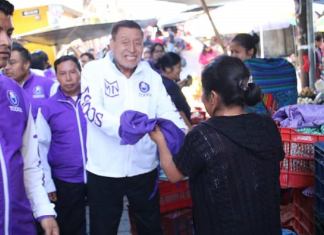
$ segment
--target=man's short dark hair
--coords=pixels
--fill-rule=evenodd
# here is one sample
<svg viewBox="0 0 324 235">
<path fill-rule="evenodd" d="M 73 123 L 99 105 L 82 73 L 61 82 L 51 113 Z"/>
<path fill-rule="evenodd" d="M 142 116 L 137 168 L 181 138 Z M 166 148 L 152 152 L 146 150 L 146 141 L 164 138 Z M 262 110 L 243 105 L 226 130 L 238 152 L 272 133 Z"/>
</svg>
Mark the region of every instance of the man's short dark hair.
<svg viewBox="0 0 324 235">
<path fill-rule="evenodd" d="M 62 56 L 56 60 L 55 59 L 54 66 L 55 72 L 57 72 L 57 69 L 58 65 L 66 61 L 70 61 L 74 62 L 77 66 L 78 69 L 81 73 L 81 66 L 78 59 L 75 56 L 71 55 L 65 55 L 63 56 Z"/>
<path fill-rule="evenodd" d="M 322 34 L 316 34 L 315 39 L 316 41 L 320 42 L 323 38 Z"/>
<path fill-rule="evenodd" d="M 34 52 L 31 54 L 31 68 L 34 69 L 45 70 L 47 67 L 48 57 L 46 53 L 43 51 L 39 50 Z"/>
<path fill-rule="evenodd" d="M 5 0 L 0 0 L 0 11 L 4 13 L 6 15 L 13 15 L 14 9 L 14 5 L 9 2 Z"/>
<path fill-rule="evenodd" d="M 80 56 L 80 58 L 84 56 L 87 56 L 90 60 L 94 60 L 95 59 L 92 53 L 86 52 L 84 54 L 83 52 Z"/>
<path fill-rule="evenodd" d="M 122 28 L 131 28 L 140 30 L 142 35 L 144 35 L 142 30 L 140 26 L 137 22 L 130 20 L 123 20 L 114 24 L 111 33 L 112 38 L 114 41 L 119 29 Z"/>
<path fill-rule="evenodd" d="M 12 47 L 12 51 L 10 52 L 17 51 L 25 62 L 30 62 L 31 64 L 31 55 L 29 51 L 27 49 L 20 45 L 16 45 Z"/>
</svg>

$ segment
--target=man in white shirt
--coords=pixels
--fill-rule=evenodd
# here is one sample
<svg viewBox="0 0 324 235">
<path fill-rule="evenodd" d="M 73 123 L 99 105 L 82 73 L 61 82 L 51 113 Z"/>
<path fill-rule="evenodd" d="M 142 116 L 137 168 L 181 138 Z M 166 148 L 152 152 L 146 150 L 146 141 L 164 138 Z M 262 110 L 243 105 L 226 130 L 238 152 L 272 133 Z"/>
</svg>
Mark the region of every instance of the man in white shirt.
<svg viewBox="0 0 324 235">
<path fill-rule="evenodd" d="M 159 74 L 152 70 L 148 63 L 141 60 L 143 48 L 143 33 L 139 25 L 133 21 L 124 20 L 115 24 L 111 32 L 112 36 L 110 44 L 111 50 L 105 58 L 89 62 L 83 70 L 81 84 L 83 92 L 81 103 L 88 119 L 87 130 L 87 145 L 88 197 L 90 208 L 90 227 L 92 235 L 111 234 L 117 234 L 118 227 L 123 206 L 123 197 L 127 196 L 132 211 L 133 211 L 138 234 L 152 234 L 157 235 L 162 234 L 160 223 L 159 194 L 157 189 L 158 165 L 157 150 L 155 145 L 147 134 L 134 145 L 120 145 L 121 138 L 118 133 L 121 114 L 128 110 L 138 111 L 145 114 L 150 118 L 164 118 L 170 120 L 180 128 L 185 129 L 186 127 L 165 89 Z"/>
</svg>

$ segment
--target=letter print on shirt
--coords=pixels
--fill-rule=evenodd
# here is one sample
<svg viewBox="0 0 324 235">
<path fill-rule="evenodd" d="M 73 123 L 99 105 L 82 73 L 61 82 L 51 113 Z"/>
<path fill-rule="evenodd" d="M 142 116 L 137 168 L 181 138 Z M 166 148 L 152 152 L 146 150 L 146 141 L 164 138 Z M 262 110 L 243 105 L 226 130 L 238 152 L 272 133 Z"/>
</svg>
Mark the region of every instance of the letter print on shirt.
<svg viewBox="0 0 324 235">
<path fill-rule="evenodd" d="M 109 97 L 115 97 L 119 95 L 119 86 L 117 81 L 115 81 L 111 82 L 111 83 L 106 80 L 105 81 L 105 95 Z"/>
</svg>

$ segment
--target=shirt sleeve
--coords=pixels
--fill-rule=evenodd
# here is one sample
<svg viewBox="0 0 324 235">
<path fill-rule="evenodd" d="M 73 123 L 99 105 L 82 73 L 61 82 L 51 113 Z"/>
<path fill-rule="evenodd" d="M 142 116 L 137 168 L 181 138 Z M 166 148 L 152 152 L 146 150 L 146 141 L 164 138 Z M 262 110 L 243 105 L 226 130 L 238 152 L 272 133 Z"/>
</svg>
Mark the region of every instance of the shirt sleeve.
<svg viewBox="0 0 324 235">
<path fill-rule="evenodd" d="M 42 113 L 40 108 L 37 114 L 36 122 L 36 126 L 38 141 L 39 147 L 38 145 L 41 163 L 44 173 L 44 185 L 47 192 L 48 193 L 57 191 L 56 190 L 56 188 L 52 178 L 51 172 L 51 168 L 48 162 L 48 154 L 50 146 L 51 140 L 51 130 L 49 125 Z"/>
<path fill-rule="evenodd" d="M 96 74 L 92 70 L 97 67 L 86 66 L 82 73 L 81 84 L 82 95 L 81 98 L 81 105 L 90 125 L 94 125 L 107 135 L 119 138 L 118 132 L 119 124 L 119 118 L 114 116 L 106 111 L 103 103 L 104 97 L 103 95 L 104 83 L 100 82 L 99 78 L 92 74 Z"/>
<path fill-rule="evenodd" d="M 184 130 L 187 131 L 187 127 L 184 121 L 179 113 L 176 108 L 166 90 L 162 82 L 162 78 L 160 76 L 159 83 L 159 91 L 157 103 L 157 108 L 156 112 L 158 118 L 162 118 L 167 119 L 173 122 L 179 128 Z"/>
<path fill-rule="evenodd" d="M 43 172 L 41 167 L 40 160 L 38 153 L 38 143 L 34 121 L 32 117 L 31 110 L 29 110 L 27 125 L 23 137 L 23 143 L 21 151 L 23 156 L 24 164 L 24 183 L 26 191 L 27 196 L 30 202 L 35 219 L 44 215 L 56 215 L 54 209 L 54 205 L 50 203 L 48 196 L 45 189 L 43 185 Z"/>
<path fill-rule="evenodd" d="M 196 130 L 192 130 L 194 131 L 189 132 L 187 136 L 185 138 L 184 144 L 179 152 L 175 157 L 174 155 L 174 161 L 178 169 L 186 176 L 193 177 L 198 174 L 201 170 L 203 170 L 206 164 L 206 162 L 204 158 L 204 154 L 205 154 L 204 148 L 206 144 L 205 140 L 200 132 Z"/>
<path fill-rule="evenodd" d="M 190 120 L 190 107 L 187 102 L 180 88 L 176 83 L 172 82 L 168 88 L 167 89 L 168 94 L 171 96 L 171 100 L 173 101 L 175 105 L 178 110 L 184 112 L 189 120 Z"/>
</svg>

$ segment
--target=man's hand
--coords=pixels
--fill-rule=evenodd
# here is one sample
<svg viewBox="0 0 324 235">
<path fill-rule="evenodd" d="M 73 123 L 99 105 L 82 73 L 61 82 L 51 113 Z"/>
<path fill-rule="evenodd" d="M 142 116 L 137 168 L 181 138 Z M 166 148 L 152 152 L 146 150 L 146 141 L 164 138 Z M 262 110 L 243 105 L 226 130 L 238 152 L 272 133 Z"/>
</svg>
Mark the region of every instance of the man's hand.
<svg viewBox="0 0 324 235">
<path fill-rule="evenodd" d="M 52 192 L 48 193 L 49 200 L 52 202 L 56 202 L 57 201 L 57 197 L 56 192 Z"/>
<path fill-rule="evenodd" d="M 45 233 L 43 234 L 48 235 L 59 235 L 59 228 L 55 219 L 53 218 L 55 217 L 46 217 L 48 218 L 43 218 L 40 222 L 41 226 L 43 229 Z"/>
</svg>

